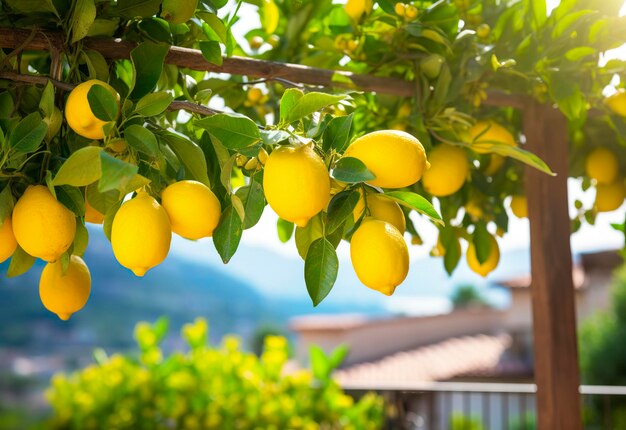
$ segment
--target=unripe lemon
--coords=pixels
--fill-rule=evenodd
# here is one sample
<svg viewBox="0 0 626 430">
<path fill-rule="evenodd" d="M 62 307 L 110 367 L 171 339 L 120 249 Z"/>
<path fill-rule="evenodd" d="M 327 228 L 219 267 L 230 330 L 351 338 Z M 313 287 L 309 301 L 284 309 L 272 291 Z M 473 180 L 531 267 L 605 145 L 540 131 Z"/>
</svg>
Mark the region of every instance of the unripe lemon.
<svg viewBox="0 0 626 430">
<path fill-rule="evenodd" d="M 620 88 L 616 93 L 606 98 L 605 102 L 608 107 L 615 113 L 623 117 L 626 117 L 626 90 Z"/>
<path fill-rule="evenodd" d="M 63 275 L 62 265 L 61 261 L 47 264 L 42 272 L 39 285 L 39 292 L 41 300 L 46 309 L 58 315 L 61 320 L 68 320 L 71 315 L 84 307 L 90 295 L 91 287 L 91 277 L 87 266 L 83 260 L 78 256 L 72 255 L 66 273 Z"/>
<path fill-rule="evenodd" d="M 588 177 L 592 179 L 595 179 L 598 184 L 611 184 L 617 179 L 619 167 L 617 159 L 614 153 L 610 150 L 604 147 L 596 147 L 587 156 L 585 162 L 585 170 Z"/>
<path fill-rule="evenodd" d="M 162 205 L 170 219 L 172 231 L 185 238 L 195 240 L 205 237 L 211 237 L 220 220 L 221 212 L 221 204 L 213 192 L 205 185 L 199 182 L 190 180 L 183 180 L 170 185 L 162 192 Z"/>
<path fill-rule="evenodd" d="M 430 168 L 424 172 L 422 181 L 424 188 L 429 194 L 440 197 L 447 196 L 456 193 L 464 184 L 467 178 L 469 171 L 469 164 L 466 153 L 462 148 L 446 144 L 441 144 L 434 148 L 429 154 Z"/>
<path fill-rule="evenodd" d="M 138 193 L 136 197 L 124 203 L 117 212 L 112 225 L 111 242 L 115 257 L 121 265 L 133 271 L 136 276 L 142 276 L 150 269 L 161 263 L 166 257 L 169 251 L 171 239 L 171 227 L 169 218 L 164 208 L 150 195 L 143 191 Z"/>
<path fill-rule="evenodd" d="M 439 75 L 441 71 L 442 67 L 446 60 L 440 55 L 436 54 L 432 54 L 423 59 L 420 63 L 420 67 L 422 71 L 427 78 L 432 80 L 436 79 Z"/>
<path fill-rule="evenodd" d="M 0 227 L 0 263 L 6 261 L 15 251 L 17 247 L 17 242 L 14 235 L 12 226 L 11 215 L 4 220 L 4 221 Z"/>
<path fill-rule="evenodd" d="M 491 152 L 491 145 L 495 143 L 498 144 L 504 144 L 512 146 L 517 146 L 516 142 L 512 134 L 504 127 L 492 120 L 486 121 L 478 121 L 469 131 L 466 141 L 471 144 L 471 148 L 477 153 L 482 154 L 486 154 Z M 488 175 L 493 175 L 499 170 L 504 162 L 504 157 L 498 154 L 491 154 L 490 162 L 484 172 Z"/>
<path fill-rule="evenodd" d="M 86 138 L 99 140 L 104 138 L 104 132 L 102 127 L 107 123 L 99 119 L 95 116 L 90 107 L 87 95 L 93 85 L 99 85 L 109 90 L 116 98 L 119 102 L 119 94 L 109 85 L 103 81 L 95 80 L 90 80 L 80 84 L 72 90 L 67 100 L 65 107 L 65 116 L 69 126 L 78 134 Z"/>
<path fill-rule="evenodd" d="M 54 262 L 68 249 L 73 242 L 76 230 L 76 221 L 74 213 L 58 202 L 46 187 L 42 185 L 28 187 L 22 196 L 15 205 L 12 219 L 15 238 L 23 250 L 30 255 L 49 262 Z"/>
<path fill-rule="evenodd" d="M 394 9 L 397 15 L 401 16 L 405 16 L 406 10 L 406 4 L 398 2 L 397 4 L 396 2 Z"/>
<path fill-rule="evenodd" d="M 483 24 L 479 25 L 476 31 L 477 36 L 482 39 L 486 39 L 490 34 L 491 29 L 489 25 L 487 24 Z"/>
<path fill-rule="evenodd" d="M 619 208 L 626 198 L 626 186 L 622 178 L 618 178 L 618 180 L 610 184 L 598 184 L 596 187 L 596 193 L 595 208 L 597 212 L 610 212 Z"/>
<path fill-rule="evenodd" d="M 418 10 L 415 6 L 411 5 L 408 5 L 405 10 L 405 17 L 410 20 L 414 19 L 416 18 L 418 14 Z"/>
<path fill-rule="evenodd" d="M 497 240 L 492 236 L 490 236 L 490 240 L 491 244 L 490 253 L 487 259 L 481 264 L 479 262 L 476 254 L 476 250 L 474 244 L 470 242 L 467 252 L 467 262 L 470 269 L 481 276 L 485 277 L 497 267 L 500 257 L 500 253 Z"/>
<path fill-rule="evenodd" d="M 260 36 L 256 35 L 251 38 L 249 42 L 250 48 L 254 50 L 258 50 L 263 44 L 264 43 L 264 39 Z"/>
<path fill-rule="evenodd" d="M 90 205 L 88 201 L 85 198 L 85 211 L 84 220 L 89 223 L 96 224 L 103 224 L 104 220 L 104 215 Z"/>
<path fill-rule="evenodd" d="M 348 0 L 344 7 L 344 8 L 347 13 L 352 19 L 356 21 L 360 20 L 363 15 L 368 15 L 371 13 L 373 6 L 373 0 Z"/>
<path fill-rule="evenodd" d="M 375 186 L 386 188 L 401 188 L 409 186 L 420 180 L 424 172 L 429 166 L 424 148 L 418 139 L 406 132 L 394 130 L 383 130 L 369 133 L 356 139 L 348 148 L 344 155 L 348 157 L 354 157 L 362 161 L 377 178 L 367 182 Z"/>
<path fill-rule="evenodd" d="M 409 264 L 409 257 L 408 248 L 402 234 L 390 223 L 383 221 L 367 218 L 361 224 L 352 237 L 350 245 L 351 262 L 360 281 L 365 285 L 386 295 L 392 295 L 397 286 L 402 283 L 408 274 Z"/>
<path fill-rule="evenodd" d="M 409 102 L 405 102 L 403 103 L 402 103 L 398 110 L 397 115 L 400 118 L 406 118 L 410 116 L 412 112 L 412 107 L 410 103 Z"/>
<path fill-rule="evenodd" d="M 312 147 L 307 145 L 299 147 L 284 146 L 276 149 L 270 154 L 265 165 L 263 185 L 266 198 L 270 206 L 280 217 L 301 227 L 305 227 L 309 220 L 327 206 L 330 196 L 330 180 L 328 171 L 323 161 L 315 152 Z"/>
<path fill-rule="evenodd" d="M 160 16 L 172 24 L 181 24 L 186 22 L 192 18 L 197 7 L 197 0 L 163 0 Z"/>
<path fill-rule="evenodd" d="M 511 204 L 510 205 L 512 213 L 518 218 L 527 218 L 528 216 L 527 204 L 527 200 L 525 196 L 521 195 L 514 195 L 511 200 Z"/>
<path fill-rule="evenodd" d="M 261 164 L 264 165 L 266 164 L 268 157 L 269 156 L 267 152 L 264 148 L 260 148 L 258 155 L 258 159 Z"/>
<path fill-rule="evenodd" d="M 380 194 L 374 193 L 367 193 L 367 204 L 369 211 L 369 216 L 375 219 L 388 222 L 398 229 L 402 234 L 406 229 L 406 222 L 404 214 L 398 203 Z M 362 216 L 365 209 L 365 203 L 362 195 L 362 191 L 359 190 L 361 196 L 353 211 L 353 215 L 355 223 Z"/>
</svg>

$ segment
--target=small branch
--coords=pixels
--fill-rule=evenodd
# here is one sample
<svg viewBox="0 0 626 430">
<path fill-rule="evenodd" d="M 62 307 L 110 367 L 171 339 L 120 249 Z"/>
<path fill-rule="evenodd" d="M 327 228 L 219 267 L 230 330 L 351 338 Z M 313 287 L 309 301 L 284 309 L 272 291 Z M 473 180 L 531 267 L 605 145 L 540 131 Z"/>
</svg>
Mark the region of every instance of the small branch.
<svg viewBox="0 0 626 430">
<path fill-rule="evenodd" d="M 16 46 L 14 50 L 7 55 L 0 63 L 0 68 L 7 64 L 9 64 L 9 60 L 13 57 L 20 54 L 24 49 L 28 47 L 35 37 L 38 31 L 38 27 L 33 27 L 30 33 L 23 41 L 20 45 Z"/>
<path fill-rule="evenodd" d="M 76 85 L 60 81 L 43 76 L 25 75 L 12 72 L 6 72 L 0 71 L 0 79 L 4 79 L 12 81 L 45 86 L 49 81 L 56 87 L 66 91 L 71 91 Z M 202 115 L 209 116 L 220 113 L 222 112 L 196 103 L 185 101 L 172 101 L 167 109 L 171 111 L 182 110 L 195 113 Z"/>
</svg>

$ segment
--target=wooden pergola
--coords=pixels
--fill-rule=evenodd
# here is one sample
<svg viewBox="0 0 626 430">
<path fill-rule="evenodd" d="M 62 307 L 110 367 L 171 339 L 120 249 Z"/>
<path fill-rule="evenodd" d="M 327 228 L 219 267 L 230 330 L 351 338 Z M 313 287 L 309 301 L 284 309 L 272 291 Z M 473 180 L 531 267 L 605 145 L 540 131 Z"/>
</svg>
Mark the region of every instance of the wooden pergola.
<svg viewBox="0 0 626 430">
<path fill-rule="evenodd" d="M 485 103 L 496 106 L 513 107 L 523 112 L 523 129 L 526 140 L 525 148 L 542 158 L 558 175 L 550 176 L 533 169 L 526 169 L 525 182 L 530 226 L 533 328 L 534 338 L 534 370 L 537 394 L 538 428 L 542 430 L 582 430 L 582 423 L 574 293 L 567 186 L 568 168 L 568 135 L 566 119 L 554 106 L 539 103 L 528 97 L 491 92 Z M 333 78 L 337 73 L 349 79 L 360 90 L 406 97 L 417 97 L 417 84 L 399 79 L 380 77 L 237 57 L 224 58 L 222 66 L 207 62 L 198 50 L 171 46 L 165 62 L 194 70 L 242 75 L 266 79 L 282 79 L 297 83 L 327 87 L 346 87 L 345 83 L 338 82 Z M 20 30 L 13 28 L 0 28 L 0 48 L 12 48 L 18 50 L 45 50 L 54 55 L 62 49 L 65 37 L 57 32 Z M 85 47 L 95 50 L 111 60 L 128 59 L 135 44 L 117 39 L 87 39 L 83 40 Z M 0 72 L 0 79 L 45 84 L 49 78 Z M 173 102 L 170 109 L 183 109 L 208 115 L 216 112 L 205 107 L 188 102 Z M 67 91 L 73 85 L 56 81 L 56 85 Z"/>
</svg>

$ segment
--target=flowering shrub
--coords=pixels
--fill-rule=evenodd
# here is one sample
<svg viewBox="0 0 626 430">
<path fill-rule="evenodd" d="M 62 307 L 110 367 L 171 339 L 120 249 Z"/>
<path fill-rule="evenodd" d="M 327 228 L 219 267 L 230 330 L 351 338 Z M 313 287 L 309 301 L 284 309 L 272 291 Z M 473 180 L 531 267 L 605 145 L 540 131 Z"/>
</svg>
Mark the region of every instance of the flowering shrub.
<svg viewBox="0 0 626 430">
<path fill-rule="evenodd" d="M 95 351 L 96 363 L 70 375 L 55 375 L 46 394 L 55 412 L 50 425 L 55 429 L 134 429 L 277 429 L 378 429 L 382 427 L 384 410 L 383 399 L 370 393 L 357 401 L 342 391 L 329 375 L 345 356 L 346 348 L 339 348 L 328 357 L 318 348 L 312 349 L 312 370 L 301 370 L 285 375 L 283 369 L 289 355 L 286 338 L 274 336 L 266 337 L 264 352 L 259 357 L 241 350 L 239 340 L 234 336 L 225 337 L 220 347 L 207 344 L 208 325 L 203 319 L 183 327 L 182 334 L 190 348 L 188 352 L 175 352 L 164 358 L 159 345 L 167 331 L 167 324 L 163 319 L 154 324 L 139 323 L 134 331 L 141 353 L 138 359 L 117 354 L 109 357 L 102 351 Z"/>
</svg>

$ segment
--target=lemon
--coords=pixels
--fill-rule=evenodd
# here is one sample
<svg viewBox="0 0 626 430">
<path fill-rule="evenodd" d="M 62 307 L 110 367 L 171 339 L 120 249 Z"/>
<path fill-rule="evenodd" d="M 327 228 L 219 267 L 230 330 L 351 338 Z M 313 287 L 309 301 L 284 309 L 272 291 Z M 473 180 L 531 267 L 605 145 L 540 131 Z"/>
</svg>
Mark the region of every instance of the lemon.
<svg viewBox="0 0 626 430">
<path fill-rule="evenodd" d="M 464 206 L 465 212 L 470 215 L 473 220 L 478 220 L 482 219 L 484 214 L 483 209 L 481 205 L 478 201 L 474 199 L 470 199 Z"/>
<path fill-rule="evenodd" d="M 142 276 L 150 269 L 161 263 L 166 257 L 169 251 L 171 239 L 171 227 L 169 218 L 165 210 L 155 199 L 145 192 L 140 191 L 136 197 L 124 203 L 120 208 L 115 216 L 112 226 L 111 237 L 111 243 L 115 257 L 121 265 L 133 271 L 136 276 Z"/>
<path fill-rule="evenodd" d="M 605 102 L 608 107 L 615 113 L 623 117 L 626 117 L 626 90 L 620 88 L 616 93 L 606 98 Z"/>
<path fill-rule="evenodd" d="M 89 223 L 96 224 L 103 224 L 104 220 L 104 215 L 90 205 L 88 201 L 85 198 L 85 211 L 84 220 Z"/>
<path fill-rule="evenodd" d="M 437 241 L 436 246 L 434 251 L 435 255 L 436 256 L 440 257 L 444 257 L 446 254 L 446 249 L 443 244 L 441 240 L 441 235 L 439 235 Z M 453 245 L 456 250 L 456 255 L 460 256 L 461 254 L 461 246 L 460 241 L 458 239 L 454 240 Z"/>
<path fill-rule="evenodd" d="M 525 196 L 521 195 L 514 195 L 511 200 L 510 206 L 513 214 L 518 218 L 527 218 L 528 216 L 527 204 L 527 200 Z"/>
<path fill-rule="evenodd" d="M 17 247 L 17 242 L 14 235 L 13 230 L 11 218 L 9 215 L 4 221 L 0 227 L 0 263 L 4 262 L 13 254 Z"/>
<path fill-rule="evenodd" d="M 205 185 L 199 182 L 190 180 L 183 180 L 170 185 L 161 193 L 162 205 L 169 217 L 172 231 L 185 238 L 195 240 L 205 237 L 211 237 L 220 220 L 221 212 L 220 202 L 213 192 Z"/>
<path fill-rule="evenodd" d="M 406 222 L 404 214 L 398 203 L 388 198 L 381 194 L 375 193 L 367 193 L 367 205 L 369 210 L 369 214 L 372 218 L 390 223 L 402 233 L 404 233 L 406 229 Z M 361 196 L 354 209 L 353 214 L 355 222 L 362 216 L 365 209 L 365 200 L 364 202 L 362 191 L 359 190 Z"/>
<path fill-rule="evenodd" d="M 197 0 L 163 0 L 160 16 L 172 24 L 183 24 L 192 18 L 197 7 Z"/>
<path fill-rule="evenodd" d="M 254 36 L 249 40 L 249 44 L 250 48 L 254 50 L 258 50 L 263 44 L 264 43 L 264 39 L 261 37 L 257 35 L 255 36 Z"/>
<path fill-rule="evenodd" d="M 467 142 L 471 144 L 471 148 L 477 153 L 482 154 L 487 154 L 491 152 L 491 145 L 495 143 L 498 144 L 504 144 L 512 146 L 517 146 L 516 142 L 513 136 L 506 128 L 492 120 L 486 121 L 478 121 L 469 131 L 467 138 Z M 484 171 L 488 175 L 493 175 L 500 169 L 504 162 L 504 157 L 498 154 L 491 154 L 489 162 Z"/>
<path fill-rule="evenodd" d="M 363 15 L 368 15 L 371 13 L 373 6 L 373 0 L 348 0 L 344 7 L 344 8 L 347 13 L 352 19 L 356 21 L 360 20 Z"/>
<path fill-rule="evenodd" d="M 475 245 L 470 241 L 466 256 L 468 265 L 472 271 L 484 277 L 485 277 L 497 267 L 500 257 L 499 247 L 496 239 L 492 236 L 490 236 L 490 240 L 491 244 L 490 253 L 487 259 L 481 264 L 479 262 L 476 253 Z"/>
<path fill-rule="evenodd" d="M 456 193 L 464 184 L 467 178 L 469 171 L 469 163 L 465 152 L 462 148 L 446 144 L 441 144 L 434 148 L 429 154 L 430 168 L 424 172 L 422 181 L 424 188 L 429 194 L 439 197 L 447 196 Z"/>
<path fill-rule="evenodd" d="M 596 193 L 595 208 L 597 212 L 609 212 L 618 209 L 622 204 L 626 198 L 626 186 L 623 179 L 619 178 L 618 180 L 610 184 L 598 184 L 596 187 Z"/>
<path fill-rule="evenodd" d="M 485 39 L 490 36 L 491 29 L 489 25 L 484 23 L 484 24 L 479 25 L 476 31 L 477 36 L 481 39 Z"/>
<path fill-rule="evenodd" d="M 54 262 L 68 249 L 73 242 L 76 230 L 76 221 L 74 213 L 58 202 L 46 187 L 42 185 L 29 186 L 14 207 L 12 220 L 15 237 L 18 243 L 25 252 L 33 256 L 49 262 Z"/>
<path fill-rule="evenodd" d="M 298 147 L 284 146 L 274 150 L 269 156 L 266 163 L 264 173 L 264 192 L 269 205 L 280 217 L 301 227 L 305 227 L 309 220 L 327 206 L 330 196 L 330 180 L 328 172 L 323 160 L 315 152 L 311 146 L 307 145 Z"/>
<path fill-rule="evenodd" d="M 408 274 L 409 264 L 409 258 L 408 247 L 400 231 L 388 222 L 367 218 L 361 224 L 352 237 L 350 247 L 351 262 L 360 281 L 366 286 L 387 295 L 392 295 L 397 286 L 402 283 Z"/>
<path fill-rule="evenodd" d="M 356 139 L 348 148 L 344 156 L 358 158 L 377 177 L 367 183 L 376 186 L 386 188 L 401 188 L 409 186 L 420 180 L 424 172 L 429 166 L 424 148 L 418 139 L 406 132 L 395 130 L 383 130 L 369 133 Z"/>
<path fill-rule="evenodd" d="M 617 159 L 614 153 L 610 150 L 604 147 L 596 147 L 587 156 L 585 162 L 585 170 L 588 177 L 595 180 L 599 184 L 609 184 L 614 182 L 618 175 L 619 168 Z"/>
<path fill-rule="evenodd" d="M 95 80 L 90 80 L 80 84 L 73 89 L 68 97 L 65 107 L 65 116 L 69 126 L 80 136 L 90 139 L 104 139 L 104 134 L 103 127 L 107 122 L 98 119 L 91 110 L 88 100 L 88 95 L 89 91 L 93 85 L 99 85 L 109 90 L 119 102 L 119 94 L 109 85 L 103 81 Z"/>
<path fill-rule="evenodd" d="M 89 298 L 91 289 L 91 277 L 87 266 L 83 260 L 78 256 L 72 255 L 66 273 L 63 275 L 62 265 L 61 261 L 47 264 L 42 272 L 39 285 L 39 292 L 41 300 L 46 309 L 58 315 L 61 320 L 68 320 L 72 314 L 83 308 Z"/>
<path fill-rule="evenodd" d="M 263 93 L 261 89 L 255 87 L 248 89 L 247 95 L 247 99 L 250 103 L 254 105 L 259 103 L 263 97 Z"/>
</svg>

